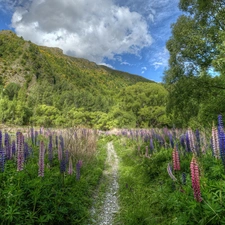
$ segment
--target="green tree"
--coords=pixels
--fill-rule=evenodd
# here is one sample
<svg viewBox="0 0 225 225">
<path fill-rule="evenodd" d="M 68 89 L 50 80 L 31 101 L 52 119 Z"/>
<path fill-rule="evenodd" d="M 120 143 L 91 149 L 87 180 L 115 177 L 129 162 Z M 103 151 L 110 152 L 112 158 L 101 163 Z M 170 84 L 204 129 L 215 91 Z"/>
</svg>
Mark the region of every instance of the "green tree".
<svg viewBox="0 0 225 225">
<path fill-rule="evenodd" d="M 164 81 L 169 91 L 169 101 L 167 105 L 167 111 L 172 117 L 174 123 L 180 126 L 188 126 L 189 121 L 196 119 L 200 120 L 199 113 L 204 111 L 205 105 L 216 104 L 220 104 L 214 96 L 223 95 L 225 98 L 223 90 L 225 89 L 224 74 L 224 54 L 223 45 L 224 29 L 225 5 L 224 1 L 220 0 L 205 1 L 203 0 L 192 0 L 190 1 L 180 0 L 179 7 L 186 13 L 179 17 L 176 23 L 172 25 L 172 35 L 167 42 L 167 48 L 170 54 L 169 63 L 169 67 L 165 72 L 164 77 Z M 208 116 L 203 118 L 214 118 L 218 115 L 213 115 L 214 110 L 208 110 Z M 220 106 L 220 110 L 216 110 L 216 112 L 221 111 L 224 107 Z M 215 78 L 215 74 L 219 76 Z M 205 125 L 208 121 L 204 121 Z"/>
<path fill-rule="evenodd" d="M 143 83 L 141 82 L 134 85 L 125 88 L 119 95 L 120 99 L 121 99 L 120 108 L 124 111 L 134 115 L 136 119 L 136 127 L 144 127 L 142 126 L 148 127 L 155 126 L 170 125 L 161 123 L 159 118 L 164 115 L 165 115 L 166 111 L 166 105 L 168 92 L 166 90 L 161 84 L 153 83 Z"/>
</svg>

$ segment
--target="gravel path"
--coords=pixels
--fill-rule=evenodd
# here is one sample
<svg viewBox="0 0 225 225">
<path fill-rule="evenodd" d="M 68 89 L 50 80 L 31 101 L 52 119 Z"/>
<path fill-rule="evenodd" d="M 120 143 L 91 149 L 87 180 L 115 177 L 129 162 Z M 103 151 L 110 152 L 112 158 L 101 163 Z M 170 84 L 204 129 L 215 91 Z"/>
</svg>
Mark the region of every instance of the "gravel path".
<svg viewBox="0 0 225 225">
<path fill-rule="evenodd" d="M 111 225 L 113 224 L 113 220 L 114 214 L 118 212 L 119 208 L 117 194 L 119 186 L 117 181 L 118 177 L 118 167 L 119 161 L 112 142 L 109 142 L 107 146 L 107 153 L 106 168 L 103 173 L 104 173 L 104 180 L 102 180 L 103 183 L 106 179 L 107 181 L 107 186 L 106 191 L 105 198 L 102 203 L 101 209 L 96 209 L 94 205 L 92 209 L 91 210 L 91 214 L 93 215 L 97 213 L 98 213 L 98 215 L 96 221 L 94 220 L 92 224 L 105 225 Z"/>
</svg>

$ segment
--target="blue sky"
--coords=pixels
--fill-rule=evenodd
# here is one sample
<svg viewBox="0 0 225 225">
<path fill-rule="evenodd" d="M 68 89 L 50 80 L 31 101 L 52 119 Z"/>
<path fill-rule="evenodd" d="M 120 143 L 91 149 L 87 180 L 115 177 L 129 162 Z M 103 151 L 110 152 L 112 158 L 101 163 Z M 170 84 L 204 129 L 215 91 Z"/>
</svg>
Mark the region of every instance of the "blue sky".
<svg viewBox="0 0 225 225">
<path fill-rule="evenodd" d="M 165 45 L 171 34 L 170 25 L 175 22 L 181 13 L 178 8 L 178 0 L 75 0 L 0 0 L 0 30 L 5 29 L 11 29 L 18 35 L 37 44 L 42 45 L 61 48 L 65 54 L 87 59 L 96 63 L 106 65 L 115 69 L 143 76 L 145 78 L 159 82 L 162 80 L 163 72 L 167 66 L 169 55 Z"/>
</svg>

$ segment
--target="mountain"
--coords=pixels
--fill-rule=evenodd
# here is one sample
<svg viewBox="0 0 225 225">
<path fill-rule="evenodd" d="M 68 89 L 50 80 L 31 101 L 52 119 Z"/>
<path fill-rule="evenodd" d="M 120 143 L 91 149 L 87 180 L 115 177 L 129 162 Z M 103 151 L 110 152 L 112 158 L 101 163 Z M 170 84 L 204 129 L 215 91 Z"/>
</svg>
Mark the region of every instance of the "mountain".
<svg viewBox="0 0 225 225">
<path fill-rule="evenodd" d="M 94 94 L 105 93 L 103 94 L 112 93 L 117 93 L 122 88 L 140 82 L 152 82 L 142 77 L 119 71 L 113 70 L 104 66 L 98 65 L 85 59 L 77 58 L 65 55 L 61 49 L 35 45 L 29 41 L 25 41 L 22 37 L 19 37 L 11 31 L 0 31 L 0 64 L 1 68 L 0 73 L 4 83 L 14 82 L 23 85 L 25 82 L 28 86 L 37 82 L 45 80 L 51 84 L 55 85 L 61 82 L 67 82 L 74 87 L 90 91 Z"/>
<path fill-rule="evenodd" d="M 126 88 L 138 85 L 139 90 L 147 84 L 154 85 L 158 91 L 162 89 L 162 85 L 146 79 L 140 76 L 134 75 L 106 67 L 84 59 L 64 55 L 62 49 L 35 45 L 31 41 L 26 41 L 11 31 L 4 30 L 0 32 L 0 90 L 1 94 L 0 105 L 0 119 L 2 123 L 30 124 L 47 126 L 60 125 L 77 125 L 92 126 L 102 120 L 103 124 L 107 123 L 112 119 L 112 124 L 106 126 L 111 127 L 120 125 L 119 119 L 115 120 L 115 115 L 121 119 L 127 118 L 126 124 L 131 120 L 135 121 L 134 117 L 138 115 L 127 112 L 124 116 L 125 111 L 122 110 L 121 101 L 122 97 L 120 93 L 126 93 Z M 113 118 L 108 118 L 111 113 Z"/>
</svg>

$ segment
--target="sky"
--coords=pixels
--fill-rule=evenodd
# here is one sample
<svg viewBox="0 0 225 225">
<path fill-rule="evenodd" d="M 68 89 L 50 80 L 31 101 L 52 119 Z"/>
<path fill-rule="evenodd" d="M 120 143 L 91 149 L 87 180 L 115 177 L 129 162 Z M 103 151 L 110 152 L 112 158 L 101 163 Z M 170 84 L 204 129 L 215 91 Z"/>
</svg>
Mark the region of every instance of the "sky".
<svg viewBox="0 0 225 225">
<path fill-rule="evenodd" d="M 87 59 L 101 65 L 105 65 L 114 69 L 123 71 L 142 76 L 146 78 L 161 83 L 163 74 L 168 65 L 169 54 L 166 48 L 166 42 L 171 35 L 171 24 L 176 22 L 177 18 L 181 13 L 178 8 L 178 4 L 179 0 L 0 0 L 0 30 L 12 30 L 19 36 L 36 44 L 52 47 L 60 47 L 66 55 Z"/>
</svg>

